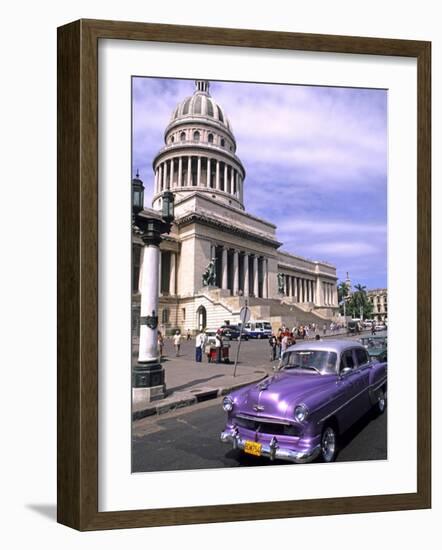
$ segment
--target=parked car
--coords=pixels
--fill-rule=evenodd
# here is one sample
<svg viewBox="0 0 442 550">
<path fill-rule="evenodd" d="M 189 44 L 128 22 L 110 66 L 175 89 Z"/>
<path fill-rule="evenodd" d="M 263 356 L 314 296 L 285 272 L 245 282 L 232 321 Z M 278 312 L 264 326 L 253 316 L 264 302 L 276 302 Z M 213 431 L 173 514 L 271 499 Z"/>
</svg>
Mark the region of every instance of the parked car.
<svg viewBox="0 0 442 550">
<path fill-rule="evenodd" d="M 349 333 L 360 333 L 361 331 L 361 323 L 359 319 L 353 319 L 347 322 L 347 329 Z"/>
<path fill-rule="evenodd" d="M 383 331 L 387 330 L 387 325 L 385 323 L 379 322 L 375 324 L 375 331 Z"/>
<path fill-rule="evenodd" d="M 272 333 L 272 329 L 270 321 L 256 321 L 254 322 L 249 322 L 245 324 L 245 331 L 249 338 L 255 338 L 259 339 L 264 338 L 269 338 Z"/>
<path fill-rule="evenodd" d="M 223 336 L 224 337 L 229 339 L 230 340 L 238 340 L 240 336 L 240 327 L 236 325 L 223 325 L 220 329 Z M 249 336 L 247 332 L 243 331 L 241 338 L 244 340 L 248 340 Z"/>
<path fill-rule="evenodd" d="M 223 399 L 223 408 L 227 414 L 226 426 L 220 437 L 221 441 L 249 454 L 300 463 L 309 462 L 319 458 L 326 462 L 334 461 L 338 453 L 340 436 L 353 424 L 373 407 L 381 414 L 386 406 L 387 384 L 387 363 L 372 363 L 366 349 L 361 343 L 349 340 L 329 340 L 325 341 L 302 342 L 288 348 L 283 355 L 281 369 L 274 375 L 257 384 L 250 385 L 232 392 Z"/>
<path fill-rule="evenodd" d="M 366 348 L 371 360 L 379 362 L 387 362 L 388 352 L 388 340 L 386 336 L 376 335 L 372 335 L 370 336 L 366 336 L 359 339 L 362 345 Z"/>
<path fill-rule="evenodd" d="M 207 329 L 205 330 L 206 340 L 206 344 L 215 345 L 216 341 L 216 330 Z"/>
</svg>

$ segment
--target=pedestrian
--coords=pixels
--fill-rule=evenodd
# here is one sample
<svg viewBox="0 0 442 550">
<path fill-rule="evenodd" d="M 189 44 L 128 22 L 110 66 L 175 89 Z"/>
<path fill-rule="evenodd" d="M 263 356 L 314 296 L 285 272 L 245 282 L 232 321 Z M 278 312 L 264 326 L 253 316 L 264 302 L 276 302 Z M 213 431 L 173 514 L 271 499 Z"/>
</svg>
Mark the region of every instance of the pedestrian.
<svg viewBox="0 0 442 550">
<path fill-rule="evenodd" d="M 307 325 L 304 330 L 305 330 L 305 338 L 308 338 L 309 336 L 309 326 Z"/>
<path fill-rule="evenodd" d="M 323 334 L 325 337 L 327 330 L 327 325 L 328 324 L 324 323 L 323 328 Z"/>
<path fill-rule="evenodd" d="M 181 336 L 179 330 L 178 332 L 178 329 L 173 337 L 174 348 L 175 346 L 176 357 L 178 357 L 179 356 L 181 340 Z"/>
<path fill-rule="evenodd" d="M 298 329 L 298 336 L 300 339 L 304 339 L 305 337 L 305 330 L 303 325 L 300 325 Z"/>
<path fill-rule="evenodd" d="M 374 320 L 371 324 L 371 334 L 374 335 L 376 334 L 375 324 Z"/>
<path fill-rule="evenodd" d="M 158 331 L 157 339 L 159 355 L 160 360 L 162 359 L 163 353 L 164 339 L 162 335 L 161 331 Z"/>
<path fill-rule="evenodd" d="M 187 329 L 187 341 L 190 341 L 191 339 L 191 333 L 190 329 Z"/>
<path fill-rule="evenodd" d="M 196 337 L 195 344 L 195 361 L 201 363 L 202 361 L 202 356 L 203 350 L 205 346 L 205 334 L 200 330 Z"/>
<path fill-rule="evenodd" d="M 316 334 L 315 336 L 315 340 L 317 341 L 321 340 L 320 334 Z"/>
<path fill-rule="evenodd" d="M 271 348 L 270 361 L 275 361 L 277 357 L 277 339 L 273 332 L 269 339 L 269 344 Z"/>
<path fill-rule="evenodd" d="M 289 339 L 288 335 L 285 333 L 281 341 L 281 351 L 280 358 L 282 358 L 284 353 L 288 347 Z"/>
<path fill-rule="evenodd" d="M 215 340 L 216 352 L 216 361 L 217 363 L 221 363 L 222 355 L 222 344 L 223 346 L 221 331 L 218 329 L 216 333 Z"/>
</svg>

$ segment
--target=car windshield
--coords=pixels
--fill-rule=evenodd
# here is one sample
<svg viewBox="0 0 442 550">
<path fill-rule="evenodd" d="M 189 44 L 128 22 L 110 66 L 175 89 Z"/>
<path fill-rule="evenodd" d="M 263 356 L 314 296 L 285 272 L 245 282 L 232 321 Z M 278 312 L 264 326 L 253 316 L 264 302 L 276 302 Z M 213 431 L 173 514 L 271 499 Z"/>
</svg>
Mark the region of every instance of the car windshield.
<svg viewBox="0 0 442 550">
<path fill-rule="evenodd" d="M 287 370 L 293 369 L 308 370 L 322 374 L 336 374 L 336 367 L 337 355 L 335 352 L 314 350 L 302 350 L 296 351 L 285 352 L 282 359 L 282 369 Z"/>
</svg>

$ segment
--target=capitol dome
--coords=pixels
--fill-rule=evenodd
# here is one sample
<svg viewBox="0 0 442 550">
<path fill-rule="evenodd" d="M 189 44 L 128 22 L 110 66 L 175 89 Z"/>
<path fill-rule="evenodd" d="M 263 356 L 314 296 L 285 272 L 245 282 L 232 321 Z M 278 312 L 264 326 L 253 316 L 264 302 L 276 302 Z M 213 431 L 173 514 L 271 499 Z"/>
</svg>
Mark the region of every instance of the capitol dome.
<svg viewBox="0 0 442 550">
<path fill-rule="evenodd" d="M 196 86 L 194 94 L 180 102 L 174 111 L 170 123 L 171 124 L 184 119 L 199 117 L 206 117 L 217 123 L 226 127 L 231 132 L 231 128 L 230 123 L 222 107 L 214 101 L 210 95 L 209 90 L 210 85 L 208 81 L 196 81 Z"/>
<path fill-rule="evenodd" d="M 194 192 L 209 194 L 211 199 L 243 210 L 243 187 L 245 175 L 245 169 L 236 154 L 236 141 L 229 121 L 224 110 L 211 96 L 209 92 L 210 82 L 197 79 L 193 95 L 185 98 L 173 109 L 170 121 L 165 130 L 164 137 L 165 145 L 154 158 L 153 165 L 155 176 L 155 189 L 153 199 L 153 207 L 160 210 L 163 191 L 169 190 L 173 192 L 177 201 L 184 199 Z"/>
</svg>

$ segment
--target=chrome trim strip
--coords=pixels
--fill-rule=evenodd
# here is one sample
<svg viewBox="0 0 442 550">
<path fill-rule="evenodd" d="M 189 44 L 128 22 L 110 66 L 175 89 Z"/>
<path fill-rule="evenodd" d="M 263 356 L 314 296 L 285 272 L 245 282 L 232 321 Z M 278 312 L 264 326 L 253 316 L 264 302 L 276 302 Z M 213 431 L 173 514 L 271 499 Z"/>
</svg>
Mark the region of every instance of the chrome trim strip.
<svg viewBox="0 0 442 550">
<path fill-rule="evenodd" d="M 336 409 L 319 420 L 318 419 L 318 424 L 319 424 L 326 420 L 335 414 L 352 401 L 367 391 L 373 391 L 373 388 L 374 384 L 371 384 L 365 388 L 360 392 L 344 403 Z M 376 383 L 378 384 L 376 388 L 377 389 L 387 380 L 387 376 L 381 380 L 383 381 Z"/>
<path fill-rule="evenodd" d="M 233 415 L 237 418 L 241 418 L 247 420 L 251 420 L 257 422 L 261 422 L 277 424 L 291 426 L 295 424 L 294 422 L 292 423 L 288 421 L 278 419 L 270 418 L 272 417 L 256 416 L 250 415 L 243 413 Z"/>
</svg>

